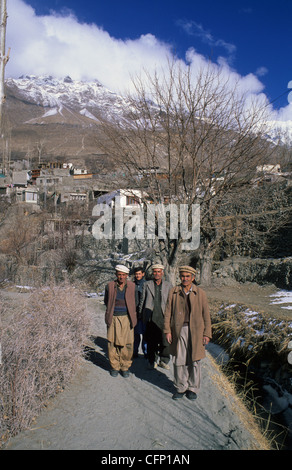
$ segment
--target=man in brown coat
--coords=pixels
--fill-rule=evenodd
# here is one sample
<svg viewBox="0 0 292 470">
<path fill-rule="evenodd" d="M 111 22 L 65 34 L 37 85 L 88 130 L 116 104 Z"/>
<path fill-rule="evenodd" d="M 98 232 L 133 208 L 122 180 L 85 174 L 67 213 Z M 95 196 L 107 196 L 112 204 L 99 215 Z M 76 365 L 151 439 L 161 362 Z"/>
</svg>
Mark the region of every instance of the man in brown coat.
<svg viewBox="0 0 292 470">
<path fill-rule="evenodd" d="M 116 265 L 116 281 L 112 281 L 106 286 L 104 300 L 106 307 L 105 320 L 107 327 L 108 351 L 108 355 L 111 368 L 110 372 L 113 377 L 117 376 L 120 370 L 123 377 L 129 377 L 129 368 L 132 364 L 134 337 L 134 328 L 137 323 L 135 292 L 135 284 L 127 279 L 129 270 L 126 266 L 120 265 Z"/>
<path fill-rule="evenodd" d="M 187 398 L 191 399 L 195 399 L 200 388 L 201 380 L 201 365 L 200 361 L 205 357 L 205 347 L 208 343 L 212 335 L 211 330 L 211 321 L 207 299 L 205 292 L 194 284 L 195 274 L 195 270 L 189 266 L 183 266 L 179 268 L 181 284 L 175 287 L 170 290 L 165 311 L 164 331 L 167 340 L 170 344 L 170 353 L 173 357 L 174 375 L 174 381 L 177 391 L 173 396 L 173 400 L 181 398 L 186 394 Z"/>
</svg>

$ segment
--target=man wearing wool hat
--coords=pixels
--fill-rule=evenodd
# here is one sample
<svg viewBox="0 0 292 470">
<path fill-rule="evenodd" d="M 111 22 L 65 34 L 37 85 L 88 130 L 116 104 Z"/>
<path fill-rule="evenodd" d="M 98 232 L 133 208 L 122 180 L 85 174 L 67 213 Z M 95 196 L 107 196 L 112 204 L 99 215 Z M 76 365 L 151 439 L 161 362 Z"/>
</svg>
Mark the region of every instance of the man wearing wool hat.
<svg viewBox="0 0 292 470">
<path fill-rule="evenodd" d="M 164 266 L 160 264 L 152 264 L 152 275 L 153 279 L 145 282 L 142 294 L 140 305 L 143 305 L 143 321 L 146 326 L 145 337 L 147 344 L 147 352 L 150 370 L 156 368 L 157 364 L 164 369 L 169 369 L 170 354 L 169 353 L 169 345 L 163 333 L 164 317 L 164 311 L 169 291 L 172 286 L 168 281 L 164 280 Z"/>
<path fill-rule="evenodd" d="M 125 265 L 117 265 L 115 269 L 116 273 L 116 280 L 109 282 L 105 289 L 104 302 L 106 306 L 105 321 L 107 326 L 108 354 L 109 360 L 111 367 L 111 376 L 116 377 L 120 370 L 123 377 L 129 377 L 129 369 L 132 363 L 134 336 L 134 328 L 137 322 L 135 294 L 135 284 L 127 279 L 130 270 Z"/>
<path fill-rule="evenodd" d="M 207 299 L 205 292 L 194 284 L 195 276 L 195 269 L 189 266 L 181 266 L 179 269 L 181 284 L 171 289 L 169 295 L 165 311 L 164 322 L 164 331 L 166 338 L 170 345 L 170 353 L 173 357 L 174 382 L 177 390 L 173 397 L 176 400 L 182 398 L 185 394 L 188 399 L 193 400 L 197 397 L 197 393 L 200 389 L 201 381 L 201 361 L 205 356 L 205 347 L 208 343 L 212 335 L 211 330 L 211 321 Z"/>
</svg>

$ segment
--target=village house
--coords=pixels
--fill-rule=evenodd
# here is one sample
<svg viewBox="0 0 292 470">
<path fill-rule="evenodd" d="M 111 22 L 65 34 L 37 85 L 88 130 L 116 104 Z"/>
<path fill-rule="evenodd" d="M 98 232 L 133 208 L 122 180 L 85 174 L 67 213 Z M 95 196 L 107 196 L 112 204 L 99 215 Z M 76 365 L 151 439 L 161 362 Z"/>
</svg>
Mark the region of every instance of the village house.
<svg viewBox="0 0 292 470">
<path fill-rule="evenodd" d="M 117 189 L 102 195 L 96 199 L 97 204 L 107 203 L 106 204 L 113 208 L 116 201 L 119 200 L 120 206 L 124 208 L 129 207 L 140 205 L 142 204 L 143 196 L 145 197 L 146 193 L 143 194 L 140 190 L 130 189 Z"/>
<path fill-rule="evenodd" d="M 69 168 L 65 168 L 61 167 L 63 168 L 50 168 L 40 169 L 40 173 L 38 177 L 37 176 L 35 182 L 37 186 L 48 187 L 56 185 L 62 184 L 64 176 L 65 177 L 71 176 L 70 175 L 70 170 Z"/>
<path fill-rule="evenodd" d="M 32 183 L 31 178 L 31 172 L 27 170 L 23 170 L 19 171 L 11 171 L 6 175 L 0 174 L 0 194 L 6 195 L 8 196 L 14 193 L 22 194 L 26 188 L 30 187 Z"/>
<path fill-rule="evenodd" d="M 89 198 L 89 194 L 88 191 L 79 192 L 78 190 L 74 192 L 74 191 L 70 190 L 72 191 L 62 191 L 60 195 L 60 203 L 77 202 L 83 202 L 88 203 Z"/>
<path fill-rule="evenodd" d="M 39 189 L 32 186 L 31 187 L 25 188 L 20 188 L 16 190 L 16 202 L 22 202 L 30 204 L 38 204 L 39 202 Z"/>
<path fill-rule="evenodd" d="M 76 175 L 88 175 L 88 171 L 87 169 L 75 168 L 73 169 L 73 173 L 74 177 Z"/>
<path fill-rule="evenodd" d="M 259 186 L 264 183 L 284 183 L 291 186 L 291 172 L 286 171 L 282 171 L 280 164 L 266 164 L 264 165 L 257 166 L 256 170 L 257 174 L 256 182 Z"/>
<path fill-rule="evenodd" d="M 257 166 L 256 171 L 259 172 L 271 174 L 277 174 L 281 172 L 281 169 L 280 164 L 265 164 L 263 165 Z"/>
</svg>

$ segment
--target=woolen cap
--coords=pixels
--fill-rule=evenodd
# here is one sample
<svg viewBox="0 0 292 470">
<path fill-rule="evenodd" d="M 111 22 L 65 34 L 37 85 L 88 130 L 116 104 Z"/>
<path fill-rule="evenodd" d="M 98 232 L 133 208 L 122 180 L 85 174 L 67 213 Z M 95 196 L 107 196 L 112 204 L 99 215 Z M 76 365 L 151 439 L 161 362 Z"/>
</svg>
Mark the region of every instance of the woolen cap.
<svg viewBox="0 0 292 470">
<path fill-rule="evenodd" d="M 190 266 L 182 266 L 178 268 L 180 269 L 179 270 L 180 274 L 182 272 L 187 272 L 193 274 L 191 275 L 195 275 L 196 274 L 196 270 Z"/>
<path fill-rule="evenodd" d="M 116 271 L 124 273 L 129 274 L 129 268 L 125 267 L 127 266 L 121 265 L 116 265 L 115 269 Z"/>
<path fill-rule="evenodd" d="M 152 265 L 152 270 L 155 269 L 160 269 L 164 270 L 164 266 L 160 264 L 156 264 Z"/>
</svg>

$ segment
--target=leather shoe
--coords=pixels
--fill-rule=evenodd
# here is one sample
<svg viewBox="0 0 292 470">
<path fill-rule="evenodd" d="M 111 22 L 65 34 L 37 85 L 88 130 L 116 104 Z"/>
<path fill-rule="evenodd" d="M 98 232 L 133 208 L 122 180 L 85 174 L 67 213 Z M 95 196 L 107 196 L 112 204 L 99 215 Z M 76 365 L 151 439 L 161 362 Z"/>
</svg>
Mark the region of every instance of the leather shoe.
<svg viewBox="0 0 292 470">
<path fill-rule="evenodd" d="M 121 375 L 125 378 L 129 377 L 130 374 L 128 370 L 124 370 L 126 371 L 121 371 Z"/>
<path fill-rule="evenodd" d="M 188 390 L 187 389 L 186 396 L 189 400 L 195 400 L 197 398 L 197 394 L 195 392 Z"/>
<path fill-rule="evenodd" d="M 175 392 L 172 397 L 172 399 L 176 400 L 182 398 L 183 398 L 184 394 L 185 393 Z"/>
<path fill-rule="evenodd" d="M 113 370 L 113 368 L 110 372 L 110 375 L 113 377 L 117 377 L 118 376 L 118 372 L 120 371 L 116 370 Z"/>
</svg>

